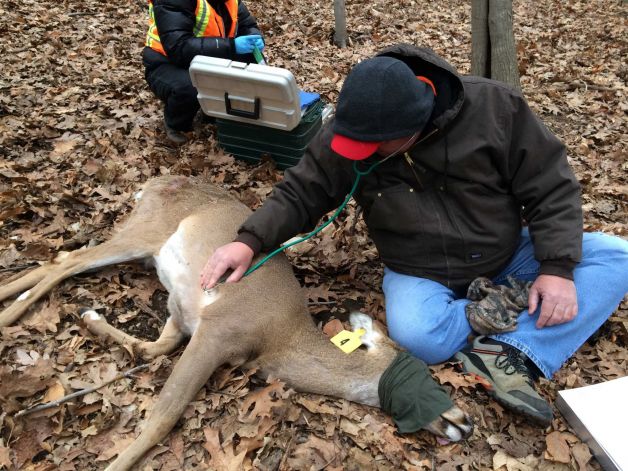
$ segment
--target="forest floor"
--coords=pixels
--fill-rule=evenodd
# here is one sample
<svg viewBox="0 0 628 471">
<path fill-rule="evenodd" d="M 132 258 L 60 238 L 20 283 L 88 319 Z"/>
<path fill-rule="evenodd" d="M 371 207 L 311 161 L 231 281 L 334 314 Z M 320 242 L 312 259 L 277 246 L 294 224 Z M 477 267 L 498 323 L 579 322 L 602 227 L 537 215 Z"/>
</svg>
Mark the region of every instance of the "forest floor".
<svg viewBox="0 0 628 471">
<path fill-rule="evenodd" d="M 192 141 L 176 148 L 163 135 L 161 106 L 145 85 L 141 60 L 147 13 L 145 1 L 105 2 L 5 0 L 0 5 L 0 261 L 0 280 L 7 279 L 22 269 L 52 258 L 54 253 L 104 241 L 113 225 L 131 209 L 132 195 L 151 177 L 168 174 L 202 176 L 220 185 L 255 209 L 283 175 L 269 162 L 254 167 L 235 160 L 216 145 L 214 126 L 198 124 Z M 448 363 L 431 369 L 477 423 L 473 436 L 464 442 L 441 444 L 426 432 L 403 436 L 397 434 L 391 420 L 378 410 L 327 397 L 295 393 L 277 381 L 267 384 L 248 371 L 221 369 L 194 400 L 175 429 L 145 457 L 137 469 L 275 469 L 356 470 L 360 469 L 527 470 L 601 469 L 557 411 L 551 426 L 544 430 L 501 408 L 481 388 Z M 154 340 L 165 318 L 165 291 L 151 271 L 126 264 L 64 281 L 20 322 L 0 331 L 0 469 L 41 470 L 99 470 L 133 440 L 179 354 L 156 359 L 149 368 L 57 408 L 16 420 L 15 412 L 113 378 L 138 364 L 125 350 L 92 337 L 80 323 L 79 307 L 92 306 L 131 334 Z M 534 110 L 568 146 L 569 159 L 582 185 L 586 229 L 628 236 L 626 135 L 627 89 L 626 5 L 616 0 L 515 1 L 514 19 L 523 92 Z M 300 87 L 335 103 L 343 80 L 352 65 L 387 45 L 403 42 L 430 47 L 466 74 L 470 67 L 470 2 L 459 0 L 421 1 L 347 0 L 349 47 L 340 50 L 331 43 L 334 22 L 331 2 L 250 0 L 248 4 L 264 33 L 268 63 L 292 70 Z M 363 225 L 352 206 L 334 227 L 289 254 L 308 299 L 312 314 L 321 327 L 333 318 L 345 321 L 347 310 L 356 305 L 385 326 L 381 281 L 382 269 Z M 628 308 L 625 301 L 598 333 L 583 346 L 550 381 L 541 379 L 539 389 L 553 404 L 557 391 L 628 375 Z"/>
</svg>

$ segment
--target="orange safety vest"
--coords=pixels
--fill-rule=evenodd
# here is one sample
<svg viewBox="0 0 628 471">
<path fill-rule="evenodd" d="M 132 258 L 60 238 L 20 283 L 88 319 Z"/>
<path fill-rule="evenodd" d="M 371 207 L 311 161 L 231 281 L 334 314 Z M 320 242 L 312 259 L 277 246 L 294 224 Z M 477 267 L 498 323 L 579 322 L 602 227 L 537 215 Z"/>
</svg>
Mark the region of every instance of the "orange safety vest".
<svg viewBox="0 0 628 471">
<path fill-rule="evenodd" d="M 224 22 L 221 16 L 216 13 L 207 0 L 197 0 L 195 15 L 194 37 L 234 37 L 237 29 L 238 9 L 238 0 L 226 0 L 225 5 L 231 18 L 231 24 L 229 32 L 225 32 Z M 145 45 L 164 55 L 166 55 L 159 36 L 154 16 L 153 0 L 148 0 L 149 6 L 149 27 L 147 32 Z"/>
</svg>

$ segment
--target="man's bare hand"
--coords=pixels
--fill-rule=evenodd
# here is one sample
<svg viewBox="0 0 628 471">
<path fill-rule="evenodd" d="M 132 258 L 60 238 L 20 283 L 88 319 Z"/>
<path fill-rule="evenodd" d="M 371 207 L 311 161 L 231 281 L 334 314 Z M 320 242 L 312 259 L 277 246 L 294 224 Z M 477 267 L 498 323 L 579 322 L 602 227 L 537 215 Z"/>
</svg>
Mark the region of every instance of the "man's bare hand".
<svg viewBox="0 0 628 471">
<path fill-rule="evenodd" d="M 226 283 L 235 282 L 239 281 L 250 266 L 254 255 L 253 250 L 246 244 L 239 242 L 233 242 L 220 247 L 215 251 L 206 264 L 201 273 L 200 283 L 203 289 L 210 289 L 214 287 L 220 279 L 230 268 L 234 272 L 227 278 Z"/>
<path fill-rule="evenodd" d="M 552 275 L 539 275 L 530 290 L 528 300 L 529 306 L 528 310 L 530 315 L 534 314 L 540 302 L 541 307 L 541 311 L 538 319 L 536 323 L 537 328 L 556 325 L 568 322 L 574 319 L 578 312 L 577 297 L 575 285 L 573 281 L 560 277 Z"/>
</svg>

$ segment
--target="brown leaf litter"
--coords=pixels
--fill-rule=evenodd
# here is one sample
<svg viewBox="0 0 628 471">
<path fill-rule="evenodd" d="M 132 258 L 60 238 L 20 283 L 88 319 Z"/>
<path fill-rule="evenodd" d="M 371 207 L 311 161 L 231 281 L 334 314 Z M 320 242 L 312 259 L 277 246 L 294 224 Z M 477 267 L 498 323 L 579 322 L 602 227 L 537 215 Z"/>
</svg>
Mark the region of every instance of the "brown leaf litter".
<svg viewBox="0 0 628 471">
<path fill-rule="evenodd" d="M 0 8 L 0 48 L 3 52 L 3 72 L 0 83 L 0 281 L 51 258 L 55 253 L 101 242 L 115 222 L 131 208 L 134 191 L 148 178 L 164 174 L 203 175 L 255 208 L 282 176 L 270 162 L 255 167 L 236 161 L 217 146 L 214 126 L 198 124 L 192 142 L 173 148 L 163 136 L 161 107 L 144 83 L 141 56 L 147 13 L 146 2 L 45 2 L 6 0 Z M 169 437 L 145 457 L 137 469 L 173 470 L 180 469 L 474 470 L 601 469 L 559 414 L 547 430 L 541 430 L 490 400 L 475 379 L 461 376 L 450 363 L 433 367 L 433 373 L 477 423 L 474 435 L 464 443 L 440 444 L 427 433 L 399 436 L 389 418 L 378 410 L 333 398 L 294 393 L 277 380 L 263 383 L 251 372 L 225 368 L 218 371 L 190 405 Z M 47 470 L 99 470 L 136 436 L 177 356 L 158 358 L 144 371 L 49 411 L 15 420 L 12 415 L 22 409 L 99 383 L 137 365 L 127 350 L 92 337 L 79 323 L 78 308 L 91 305 L 132 335 L 154 340 L 164 320 L 166 292 L 144 267 L 125 265 L 69 279 L 33 308 L 29 316 L 16 325 L 2 329 L 0 340 L 0 469 Z M 628 236 L 626 204 L 626 112 L 625 20 L 621 2 L 607 0 L 514 2 L 514 18 L 523 91 L 535 111 L 567 145 L 571 162 L 582 185 L 586 228 Z M 465 73 L 470 69 L 470 2 L 346 1 L 349 47 L 339 50 L 331 42 L 334 24 L 332 4 L 299 0 L 274 2 L 250 0 L 247 5 L 256 14 L 265 36 L 268 63 L 292 70 L 300 87 L 334 103 L 350 66 L 388 44 L 406 42 L 432 47 Z M 382 267 L 353 202 L 321 235 L 288 251 L 307 296 L 313 316 L 330 333 L 347 326 L 348 312 L 359 307 L 385 327 L 385 312 L 381 287 Z M 625 302 L 592 340 L 588 341 L 551 381 L 541 381 L 540 391 L 552 402 L 558 390 L 628 375 L 628 319 Z"/>
</svg>

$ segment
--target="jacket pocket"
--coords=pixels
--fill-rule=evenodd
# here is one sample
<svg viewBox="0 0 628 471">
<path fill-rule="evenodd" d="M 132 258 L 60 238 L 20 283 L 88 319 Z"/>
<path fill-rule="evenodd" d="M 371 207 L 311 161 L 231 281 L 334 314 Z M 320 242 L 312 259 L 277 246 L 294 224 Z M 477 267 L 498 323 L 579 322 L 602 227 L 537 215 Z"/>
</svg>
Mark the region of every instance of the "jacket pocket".
<svg viewBox="0 0 628 471">
<path fill-rule="evenodd" d="M 418 192 L 406 184 L 400 184 L 388 189 L 382 190 L 374 196 L 373 203 L 366 216 L 367 227 L 384 263 L 392 267 L 406 267 L 414 269 L 437 263 L 442 256 L 442 248 L 438 247 L 442 234 L 442 209 L 435 207 L 434 195 L 430 192 Z"/>
</svg>

